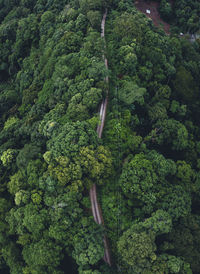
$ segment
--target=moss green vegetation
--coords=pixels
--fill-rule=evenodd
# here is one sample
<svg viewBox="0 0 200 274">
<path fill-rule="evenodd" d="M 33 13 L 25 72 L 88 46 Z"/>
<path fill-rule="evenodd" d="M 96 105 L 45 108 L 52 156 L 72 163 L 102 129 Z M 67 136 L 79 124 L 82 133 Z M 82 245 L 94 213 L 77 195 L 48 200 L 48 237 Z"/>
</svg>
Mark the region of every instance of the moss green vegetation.
<svg viewBox="0 0 200 274">
<path fill-rule="evenodd" d="M 200 39 L 192 43 L 185 37 L 179 37 L 178 31 L 196 32 L 199 27 L 196 17 L 199 10 L 198 1 L 175 0 L 173 10 L 167 0 L 160 1 L 160 14 L 175 27 L 170 35 L 166 35 L 163 30 L 156 28 L 146 16 L 136 10 L 132 0 L 18 0 L 0 1 L 0 272 L 15 274 L 62 274 L 66 273 L 97 274 L 103 273 L 144 274 L 176 273 L 187 274 L 200 272 L 200 126 L 199 118 L 200 114 Z M 96 183 L 105 226 L 99 226 L 93 220 L 89 196 L 89 188 Z M 102 100 L 106 95 L 107 85 L 103 79 L 109 75 L 109 102 L 102 139 L 97 138 L 96 128 L 99 122 L 98 110 Z M 101 34 L 101 19 L 106 7 L 108 11 L 105 30 L 105 36 L 109 71 L 105 67 L 102 53 L 105 47 Z M 108 236 L 112 258 L 112 267 L 107 266 L 103 260 L 104 251 L 103 238 L 104 232 Z"/>
</svg>

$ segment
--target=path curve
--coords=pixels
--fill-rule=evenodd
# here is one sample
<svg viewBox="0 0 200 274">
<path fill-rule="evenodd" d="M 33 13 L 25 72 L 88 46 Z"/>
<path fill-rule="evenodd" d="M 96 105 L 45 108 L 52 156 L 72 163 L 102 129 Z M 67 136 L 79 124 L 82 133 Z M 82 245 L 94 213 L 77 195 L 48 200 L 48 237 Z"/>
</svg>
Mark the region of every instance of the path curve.
<svg viewBox="0 0 200 274">
<path fill-rule="evenodd" d="M 94 183 L 90 190 L 90 199 L 92 208 L 92 212 L 94 219 L 96 223 L 104 225 L 104 222 L 102 214 L 101 209 L 98 202 L 97 197 L 96 185 Z M 106 90 L 106 98 L 102 100 L 99 113 L 100 118 L 100 122 L 98 126 L 97 127 L 97 134 L 100 139 L 101 139 L 104 126 L 108 101 L 108 88 Z M 107 14 L 107 9 L 106 9 L 103 16 L 101 24 L 101 38 L 104 39 L 104 48 L 103 57 L 102 55 L 105 65 L 106 69 L 108 69 L 108 61 L 104 53 L 106 49 L 105 34 L 105 25 Z M 104 246 L 105 253 L 103 258 L 105 262 L 109 264 L 111 267 L 111 257 L 109 247 L 108 240 L 105 234 L 104 234 L 103 238 Z M 107 84 L 107 85 L 108 86 L 109 79 L 107 75 L 104 80 Z"/>
</svg>

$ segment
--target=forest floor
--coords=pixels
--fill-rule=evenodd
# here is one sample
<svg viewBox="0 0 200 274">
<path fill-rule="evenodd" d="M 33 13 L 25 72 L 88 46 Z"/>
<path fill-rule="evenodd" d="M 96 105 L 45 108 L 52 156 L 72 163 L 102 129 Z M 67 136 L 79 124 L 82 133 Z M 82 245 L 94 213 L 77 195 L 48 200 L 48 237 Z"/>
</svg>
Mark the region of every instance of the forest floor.
<svg viewBox="0 0 200 274">
<path fill-rule="evenodd" d="M 143 13 L 149 18 L 152 19 L 153 22 L 155 26 L 160 27 L 164 29 L 165 33 L 169 35 L 170 33 L 170 25 L 162 20 L 160 16 L 158 11 L 159 5 L 159 3 L 154 1 L 147 1 L 147 2 L 143 0 L 136 0 L 135 3 L 136 8 Z M 147 13 L 146 10 L 150 10 L 150 14 Z"/>
</svg>

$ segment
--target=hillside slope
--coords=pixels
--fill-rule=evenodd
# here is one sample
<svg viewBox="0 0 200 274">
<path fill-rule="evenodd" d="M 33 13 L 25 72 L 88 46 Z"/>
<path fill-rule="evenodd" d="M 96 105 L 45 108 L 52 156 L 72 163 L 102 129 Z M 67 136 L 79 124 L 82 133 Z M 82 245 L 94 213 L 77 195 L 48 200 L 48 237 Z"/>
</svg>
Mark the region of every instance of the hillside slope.
<svg viewBox="0 0 200 274">
<path fill-rule="evenodd" d="M 0 248 L 1 252 L 0 269 L 1 273 L 22 274 L 103 273 L 143 274 L 168 273 L 200 273 L 200 217 L 199 213 L 200 199 L 200 132 L 199 127 L 200 103 L 199 99 L 200 55 L 200 43 L 198 39 L 193 43 L 178 35 L 180 18 L 169 23 L 178 28 L 168 35 L 137 9 L 132 1 L 71 0 L 33 1 L 0 1 L 0 193 Z M 99 225 L 93 220 L 89 191 L 94 183 L 97 187 L 99 208 L 104 220 L 104 225 Z M 96 131 L 100 123 L 99 113 L 101 104 L 106 98 L 108 88 L 109 93 L 105 123 L 100 140 Z M 112 267 L 104 261 L 104 234 L 108 237 L 112 262 Z M 108 12 L 105 24 L 105 40 L 101 36 L 101 21 L 106 8 Z M 175 12 L 180 16 L 181 1 L 174 1 Z M 106 68 L 102 53 L 109 63 Z M 162 0 L 160 8 L 168 6 Z"/>
</svg>

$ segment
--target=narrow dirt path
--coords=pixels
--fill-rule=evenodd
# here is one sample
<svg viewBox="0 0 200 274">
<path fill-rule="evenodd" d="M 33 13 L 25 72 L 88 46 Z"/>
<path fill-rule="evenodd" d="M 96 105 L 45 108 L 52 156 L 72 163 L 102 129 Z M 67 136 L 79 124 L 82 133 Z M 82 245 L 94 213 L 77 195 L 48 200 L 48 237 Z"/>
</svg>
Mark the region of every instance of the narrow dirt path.
<svg viewBox="0 0 200 274">
<path fill-rule="evenodd" d="M 91 187 L 90 192 L 90 197 L 92 209 L 93 216 L 96 223 L 104 225 L 104 222 L 100 206 L 99 205 L 97 198 L 97 193 L 96 186 L 95 184 Z M 104 126 L 108 101 L 108 88 L 106 91 L 106 98 L 102 100 L 102 101 L 99 113 L 100 118 L 100 122 L 98 126 L 97 127 L 97 132 L 99 139 L 100 137 L 101 139 Z M 105 65 L 106 69 L 108 69 L 108 61 L 106 57 L 105 56 L 106 45 L 105 38 L 105 25 L 107 14 L 107 9 L 106 9 L 102 19 L 101 26 L 101 38 L 104 39 L 104 43 L 105 45 L 104 49 L 103 56 L 102 55 Z M 105 252 L 103 260 L 111 266 L 111 257 L 108 242 L 108 240 L 105 234 L 104 235 L 103 239 Z M 109 80 L 108 76 L 106 76 L 104 80 L 108 85 Z"/>
<path fill-rule="evenodd" d="M 106 98 L 102 101 L 100 109 L 100 123 L 97 128 L 97 133 L 99 138 L 101 138 L 104 126 L 106 114 L 107 107 L 108 101 L 108 89 L 106 89 Z M 105 67 L 108 71 L 108 61 L 106 57 L 105 56 L 106 45 L 105 36 L 105 25 L 107 14 L 107 8 L 103 16 L 101 24 L 101 37 L 104 41 L 104 51 L 102 57 L 104 61 L 105 65 Z M 108 86 L 109 79 L 107 75 L 104 80 Z"/>
</svg>

